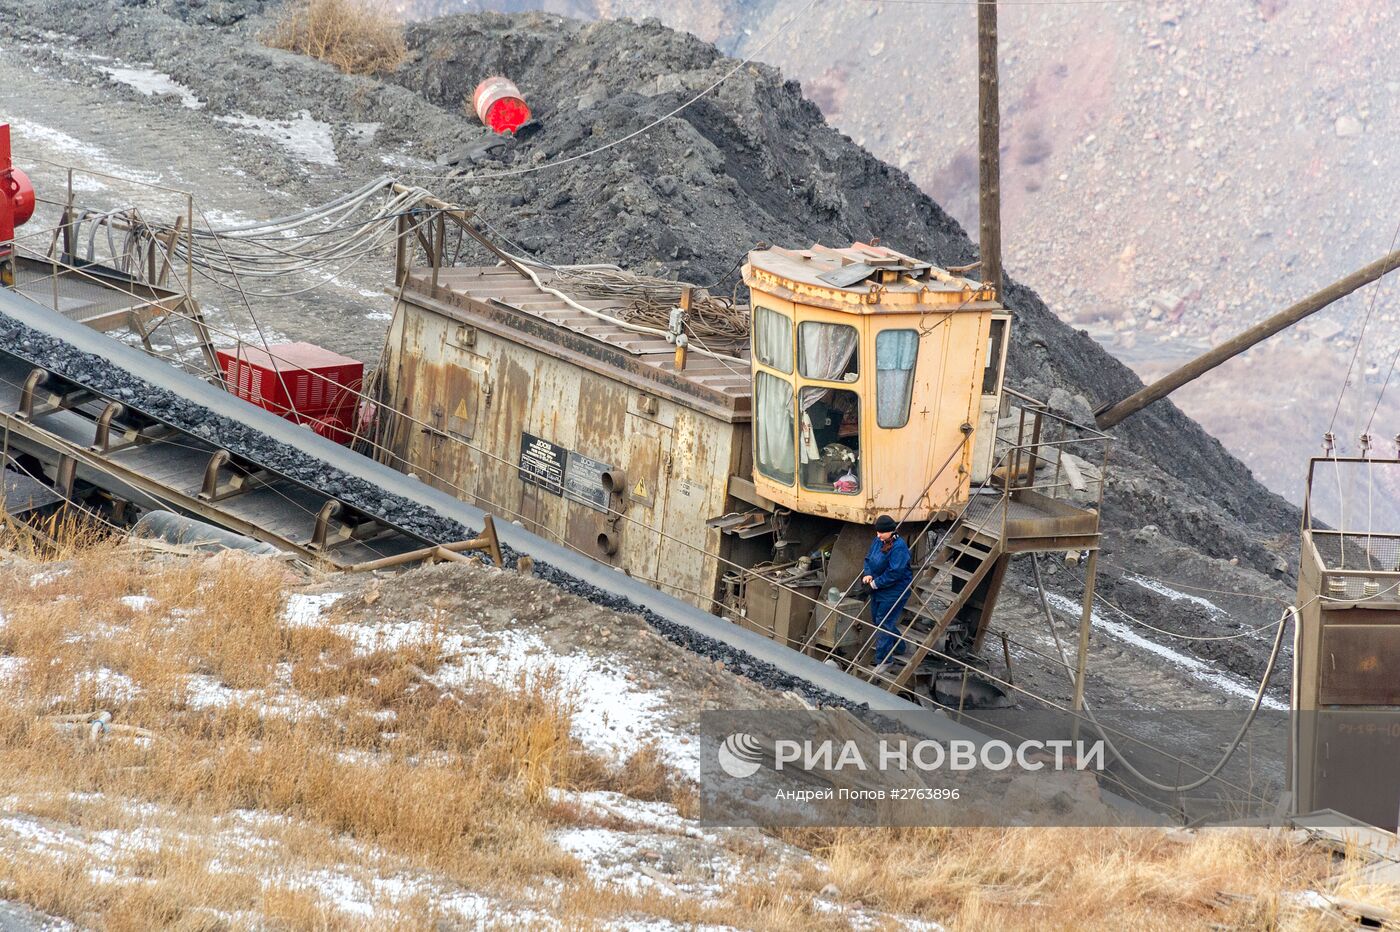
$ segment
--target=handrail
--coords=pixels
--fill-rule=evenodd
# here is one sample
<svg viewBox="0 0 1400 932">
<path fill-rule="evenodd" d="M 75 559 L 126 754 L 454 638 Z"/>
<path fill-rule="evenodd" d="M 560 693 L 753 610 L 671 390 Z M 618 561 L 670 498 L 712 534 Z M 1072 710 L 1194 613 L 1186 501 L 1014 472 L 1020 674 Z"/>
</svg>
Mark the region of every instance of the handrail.
<svg viewBox="0 0 1400 932">
<path fill-rule="evenodd" d="M 1029 403 L 1030 408 L 1061 423 L 1071 426 L 1093 436 L 1085 440 L 1096 439 L 1113 440 L 1110 436 L 1097 428 L 1092 426 L 1083 424 L 1058 414 L 1051 410 L 1046 402 L 1041 401 L 1016 390 L 1008 386 L 1004 386 L 1003 390 L 1005 394 Z"/>
</svg>

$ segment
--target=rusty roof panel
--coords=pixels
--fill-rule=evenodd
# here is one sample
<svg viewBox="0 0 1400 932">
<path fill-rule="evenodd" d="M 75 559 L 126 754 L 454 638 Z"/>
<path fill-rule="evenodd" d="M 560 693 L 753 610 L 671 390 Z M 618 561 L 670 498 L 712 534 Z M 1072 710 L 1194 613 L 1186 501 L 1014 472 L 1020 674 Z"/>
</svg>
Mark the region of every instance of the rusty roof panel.
<svg viewBox="0 0 1400 932">
<path fill-rule="evenodd" d="M 721 360 L 703 354 L 693 342 L 685 370 L 677 372 L 674 365 L 675 347 L 662 336 L 624 326 L 625 302 L 616 299 L 576 294 L 560 289 L 571 301 L 601 316 L 584 312 L 504 266 L 487 267 L 457 267 L 438 269 L 436 289 L 432 284 L 432 269 L 424 267 L 411 269 L 404 295 L 417 293 L 434 298 L 452 297 L 452 306 L 486 316 L 494 305 L 552 326 L 528 328 L 531 336 L 564 347 L 573 344 L 579 336 L 598 343 L 598 351 L 583 352 L 592 364 L 602 363 L 617 379 L 664 392 L 667 387 L 701 399 L 724 410 L 730 419 L 748 419 L 751 391 L 748 344 L 712 349 L 734 358 Z M 523 321 L 490 314 L 491 321 L 511 326 L 523 333 Z M 543 285 L 548 288 L 554 273 L 543 269 L 537 271 Z M 658 383 L 648 387 L 638 379 Z"/>
</svg>

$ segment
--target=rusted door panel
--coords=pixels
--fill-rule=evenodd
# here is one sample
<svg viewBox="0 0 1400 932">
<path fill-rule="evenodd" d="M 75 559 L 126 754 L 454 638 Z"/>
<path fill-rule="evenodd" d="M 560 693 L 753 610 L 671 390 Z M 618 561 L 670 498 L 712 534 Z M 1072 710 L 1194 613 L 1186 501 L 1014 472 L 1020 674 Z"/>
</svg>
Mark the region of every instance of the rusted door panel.
<svg viewBox="0 0 1400 932">
<path fill-rule="evenodd" d="M 483 406 L 483 392 L 490 385 L 489 360 L 472 354 L 458 351 L 455 360 L 444 367 L 443 392 L 439 406 L 443 422 L 438 427 L 443 431 L 436 471 L 440 478 L 439 487 L 460 498 L 476 503 L 479 496 L 481 449 L 478 426 Z"/>
<path fill-rule="evenodd" d="M 661 425 L 635 415 L 627 415 L 629 446 L 627 473 L 627 501 L 645 511 L 659 515 L 663 510 L 658 505 L 664 505 L 664 498 L 661 494 L 665 476 L 662 467 L 665 456 L 669 455 L 671 430 Z"/>
<path fill-rule="evenodd" d="M 1322 631 L 1320 703 L 1326 705 L 1400 705 L 1400 625 L 1327 625 Z"/>
<path fill-rule="evenodd" d="M 714 553 L 719 549 L 719 531 L 705 526 L 707 518 L 722 513 L 727 487 L 727 467 L 731 459 L 728 440 L 733 434 L 726 430 L 723 439 L 709 428 L 714 422 L 693 417 L 689 412 L 679 412 L 672 438 L 663 522 L 669 536 L 660 541 L 661 584 L 673 586 L 672 593 L 688 600 L 713 596 L 716 586 Z"/>
<path fill-rule="evenodd" d="M 447 368 L 444 404 L 446 419 L 445 430 L 459 441 L 475 441 L 477 433 L 477 425 L 482 401 L 481 392 L 484 385 L 489 384 L 489 373 L 486 360 L 463 354 L 460 362 Z"/>
<path fill-rule="evenodd" d="M 633 574 L 651 580 L 657 579 L 661 549 L 646 526 L 659 528 L 664 520 L 667 478 L 665 464 L 669 462 L 673 431 L 662 425 L 631 413 L 626 418 L 629 447 L 626 474 L 625 514 L 640 523 L 629 526 L 625 521 L 622 531 L 623 563 Z"/>
</svg>

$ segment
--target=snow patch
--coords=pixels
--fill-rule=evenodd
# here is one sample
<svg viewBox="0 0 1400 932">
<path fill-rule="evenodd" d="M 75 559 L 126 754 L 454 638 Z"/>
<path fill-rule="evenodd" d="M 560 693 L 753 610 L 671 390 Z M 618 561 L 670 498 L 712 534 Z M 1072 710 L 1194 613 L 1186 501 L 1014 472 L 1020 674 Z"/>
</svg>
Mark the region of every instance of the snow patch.
<svg viewBox="0 0 1400 932">
<path fill-rule="evenodd" d="M 290 627 L 309 627 L 320 623 L 324 611 L 342 598 L 342 593 L 332 593 L 310 594 L 295 593 L 289 596 L 282 618 L 284 624 Z"/>
<path fill-rule="evenodd" d="M 25 658 L 9 656 L 0 656 L 0 682 L 5 682 L 20 675 L 22 672 L 26 663 Z"/>
<path fill-rule="evenodd" d="M 435 680 L 446 687 L 480 679 L 508 686 L 554 674 L 563 693 L 573 701 L 572 732 L 585 746 L 623 761 L 654 739 L 663 759 L 688 775 L 699 775 L 698 741 L 671 730 L 665 725 L 669 699 L 658 691 L 637 688 L 620 662 L 607 669 L 599 657 L 583 653 L 555 654 L 536 636 L 515 631 L 499 632 L 497 643 L 484 648 L 479 640 L 448 639 L 459 643 L 463 656 L 437 673 Z"/>
<path fill-rule="evenodd" d="M 670 896 L 676 892 L 674 887 L 661 885 L 652 877 L 642 872 L 634 862 L 640 857 L 640 850 L 647 844 L 645 839 L 632 836 L 625 832 L 599 828 L 571 828 L 555 832 L 551 837 L 558 846 L 579 860 L 591 880 L 600 884 L 617 886 L 631 894 L 641 894 L 655 889 Z"/>
<path fill-rule="evenodd" d="M 1163 596 L 1173 601 L 1184 601 L 1201 606 L 1213 614 L 1225 617 L 1228 613 L 1207 599 L 1178 591 L 1156 580 L 1130 573 L 1126 573 L 1123 578 L 1127 579 L 1148 590 Z"/>
<path fill-rule="evenodd" d="M 75 677 L 75 692 L 79 692 L 86 686 L 91 686 L 96 697 L 121 703 L 133 701 L 141 691 L 129 676 L 104 667 L 89 671 L 85 671 Z"/>
<path fill-rule="evenodd" d="M 129 595 L 119 598 L 121 603 L 134 611 L 143 612 L 148 611 L 155 602 L 154 598 L 144 595 Z"/>
<path fill-rule="evenodd" d="M 360 624 L 348 624 L 336 626 L 334 630 L 353 641 L 359 653 L 373 653 L 379 651 L 393 651 L 406 647 L 432 644 L 442 640 L 442 633 L 437 629 L 424 623 L 415 621 L 393 621 L 376 625 Z M 454 639 L 454 646 L 460 642 Z"/>
<path fill-rule="evenodd" d="M 1178 652 L 1141 636 L 1122 623 L 1110 620 L 1095 611 L 1090 614 L 1094 625 L 1117 639 L 1149 652 L 1188 672 L 1199 680 L 1229 694 L 1253 700 L 1258 690 L 1235 677 L 1201 660 Z M 1056 593 L 1047 592 L 1046 597 L 1054 609 L 1076 620 L 1081 616 L 1082 606 L 1076 601 Z M 1263 709 L 1286 710 L 1286 704 L 1265 695 L 1262 704 Z"/>
<path fill-rule="evenodd" d="M 69 835 L 46 827 L 29 817 L 0 817 L 0 828 L 23 840 L 29 850 L 52 850 L 68 847 L 76 841 Z"/>
<path fill-rule="evenodd" d="M 459 891 L 445 894 L 434 885 L 420 878 L 402 874 L 357 878 L 341 872 L 325 869 L 275 879 L 280 883 L 295 889 L 312 890 L 342 913 L 370 920 L 381 912 L 381 904 L 393 904 L 417 896 L 427 896 L 439 907 L 455 912 L 472 923 L 472 928 L 554 928 L 559 926 L 556 920 L 533 910 L 522 910 L 469 891 Z"/>
<path fill-rule="evenodd" d="M 179 97 L 182 106 L 194 110 L 203 109 L 206 105 L 191 89 L 175 81 L 169 75 L 147 68 L 100 67 L 113 81 L 129 86 L 145 96 L 175 95 Z"/>
<path fill-rule="evenodd" d="M 105 152 L 100 148 L 81 141 L 59 130 L 33 122 L 25 122 L 24 133 L 16 135 L 17 149 L 24 149 L 24 142 L 42 142 L 63 152 L 95 161 L 105 159 Z"/>
<path fill-rule="evenodd" d="M 257 694 L 251 690 L 234 690 L 210 676 L 202 674 L 187 676 L 185 683 L 185 704 L 188 709 L 201 710 L 224 707 L 231 704 L 247 702 Z"/>
<path fill-rule="evenodd" d="M 214 120 L 232 125 L 237 128 L 271 140 L 291 154 L 306 161 L 328 167 L 337 167 L 337 161 L 330 125 L 312 118 L 307 110 L 301 110 L 290 120 L 270 120 L 241 113 L 230 116 L 216 116 Z"/>
<path fill-rule="evenodd" d="M 30 144 L 41 143 L 72 157 L 74 161 L 91 169 L 103 171 L 138 183 L 157 184 L 162 181 L 163 175 L 133 170 L 112 161 L 103 149 L 80 140 L 62 131 L 31 121 L 25 121 L 23 134 L 16 138 L 16 150 L 28 153 Z M 74 191 L 90 191 L 103 189 L 105 185 L 91 176 L 76 170 L 74 176 Z"/>
<path fill-rule="evenodd" d="M 575 805 L 584 814 L 595 818 L 612 817 L 646 829 L 704 839 L 713 843 L 720 843 L 717 835 L 705 833 L 696 822 L 683 818 L 672 804 L 638 800 L 620 793 L 609 791 L 574 791 L 555 788 L 549 791 L 552 801 Z"/>
<path fill-rule="evenodd" d="M 66 568 L 53 568 L 39 571 L 30 576 L 28 583 L 31 588 L 43 585 L 69 574 L 70 570 Z"/>
<path fill-rule="evenodd" d="M 254 222 L 254 218 L 244 213 L 225 211 L 210 207 L 200 208 L 200 217 L 207 222 L 211 230 L 222 232 L 225 228 L 245 225 Z M 221 169 L 226 172 L 233 170 L 229 167 Z"/>
</svg>

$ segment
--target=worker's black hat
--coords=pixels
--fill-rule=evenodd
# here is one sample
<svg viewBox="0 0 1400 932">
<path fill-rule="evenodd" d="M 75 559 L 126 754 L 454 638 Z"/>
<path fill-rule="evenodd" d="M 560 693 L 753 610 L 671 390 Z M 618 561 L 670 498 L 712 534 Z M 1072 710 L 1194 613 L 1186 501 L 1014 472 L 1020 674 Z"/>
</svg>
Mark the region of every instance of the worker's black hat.
<svg viewBox="0 0 1400 932">
<path fill-rule="evenodd" d="M 874 526 L 875 532 L 892 532 L 896 530 L 896 523 L 892 517 L 886 514 L 879 517 L 876 521 Z"/>
</svg>

